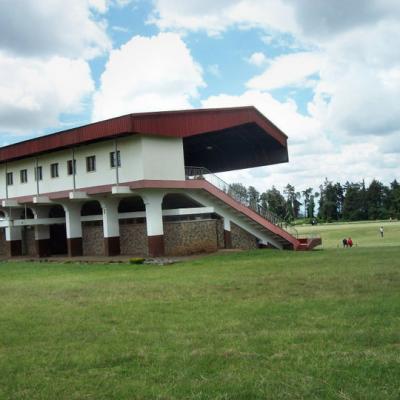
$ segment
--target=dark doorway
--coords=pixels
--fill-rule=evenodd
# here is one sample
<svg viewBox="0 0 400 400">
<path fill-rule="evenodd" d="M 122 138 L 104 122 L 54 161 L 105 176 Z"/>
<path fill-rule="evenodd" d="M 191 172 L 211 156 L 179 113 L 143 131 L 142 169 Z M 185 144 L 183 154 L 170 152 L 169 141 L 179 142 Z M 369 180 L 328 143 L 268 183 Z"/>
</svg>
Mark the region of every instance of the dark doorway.
<svg viewBox="0 0 400 400">
<path fill-rule="evenodd" d="M 52 224 L 49 226 L 50 232 L 50 254 L 55 255 L 65 255 L 68 253 L 67 246 L 66 225 L 65 222 L 60 224 Z M 65 217 L 65 212 L 62 206 L 56 205 L 50 209 L 49 214 L 49 218 L 61 218 Z"/>
<path fill-rule="evenodd" d="M 64 224 L 51 224 L 50 227 L 50 254 L 55 255 L 66 255 L 68 252 L 67 248 L 67 244 L 66 225 Z"/>
</svg>

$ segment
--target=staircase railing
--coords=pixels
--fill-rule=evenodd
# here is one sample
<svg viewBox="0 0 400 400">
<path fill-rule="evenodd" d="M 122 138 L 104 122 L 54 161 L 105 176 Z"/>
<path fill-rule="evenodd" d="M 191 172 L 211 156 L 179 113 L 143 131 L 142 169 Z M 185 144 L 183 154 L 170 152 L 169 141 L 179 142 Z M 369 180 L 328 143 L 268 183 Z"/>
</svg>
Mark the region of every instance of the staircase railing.
<svg viewBox="0 0 400 400">
<path fill-rule="evenodd" d="M 258 204 L 251 204 L 231 185 L 227 183 L 218 176 L 212 173 L 204 167 L 199 167 L 187 166 L 185 169 L 185 173 L 186 179 L 204 179 L 225 193 L 238 202 L 252 210 L 273 224 L 285 230 L 293 236 L 298 238 L 298 233 L 296 229 L 285 221 L 264 207 Z"/>
</svg>

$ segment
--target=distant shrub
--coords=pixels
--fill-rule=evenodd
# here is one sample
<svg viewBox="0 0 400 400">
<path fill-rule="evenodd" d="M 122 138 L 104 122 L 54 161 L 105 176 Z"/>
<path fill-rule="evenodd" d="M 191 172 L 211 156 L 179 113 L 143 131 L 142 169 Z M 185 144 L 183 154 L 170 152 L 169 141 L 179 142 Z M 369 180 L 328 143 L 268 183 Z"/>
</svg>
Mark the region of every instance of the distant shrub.
<svg viewBox="0 0 400 400">
<path fill-rule="evenodd" d="M 144 258 L 130 258 L 129 260 L 129 264 L 143 264 L 145 260 Z"/>
</svg>

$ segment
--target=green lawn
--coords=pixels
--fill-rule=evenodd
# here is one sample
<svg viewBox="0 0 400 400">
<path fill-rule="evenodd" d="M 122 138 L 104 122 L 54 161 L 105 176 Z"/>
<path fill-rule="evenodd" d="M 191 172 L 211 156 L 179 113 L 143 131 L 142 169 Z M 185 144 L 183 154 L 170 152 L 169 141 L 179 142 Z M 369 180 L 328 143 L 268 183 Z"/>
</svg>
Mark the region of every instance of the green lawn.
<svg viewBox="0 0 400 400">
<path fill-rule="evenodd" d="M 400 246 L 365 247 L 360 245 L 350 250 L 328 249 L 310 252 L 296 252 L 267 250 L 219 255 L 170 266 L 91 265 L 36 263 L 0 263 L 0 399 L 252 399 L 400 399 Z"/>
<path fill-rule="evenodd" d="M 295 226 L 300 236 L 304 234 L 320 234 L 322 238 L 323 248 L 336 248 L 342 246 L 342 239 L 350 236 L 357 247 L 371 247 L 394 246 L 400 246 L 400 221 L 395 221 L 391 222 L 386 221 L 382 222 L 365 222 L 343 223 L 322 224 L 315 226 L 308 225 L 300 226 Z M 384 228 L 384 238 L 380 237 L 379 229 L 382 225 Z"/>
</svg>

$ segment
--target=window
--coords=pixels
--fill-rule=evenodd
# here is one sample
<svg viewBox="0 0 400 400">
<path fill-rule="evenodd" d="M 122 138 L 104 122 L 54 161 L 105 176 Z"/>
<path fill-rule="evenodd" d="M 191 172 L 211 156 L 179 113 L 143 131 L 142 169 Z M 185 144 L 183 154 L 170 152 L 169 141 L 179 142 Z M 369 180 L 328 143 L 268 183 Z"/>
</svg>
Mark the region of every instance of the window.
<svg viewBox="0 0 400 400">
<path fill-rule="evenodd" d="M 58 167 L 58 163 L 52 163 L 50 166 L 51 174 L 51 178 L 54 178 L 59 177 Z"/>
<path fill-rule="evenodd" d="M 88 156 L 90 157 L 86 157 L 86 166 L 87 172 L 92 172 L 96 170 L 96 160 L 95 156 Z"/>
<path fill-rule="evenodd" d="M 8 186 L 13 185 L 13 173 L 11 172 L 7 172 L 6 177 L 6 182 Z"/>
<path fill-rule="evenodd" d="M 27 176 L 27 169 L 22 169 L 24 170 L 20 170 L 20 182 L 23 183 L 27 183 L 28 179 Z"/>
<path fill-rule="evenodd" d="M 35 168 L 35 181 L 39 181 L 42 180 L 43 176 L 42 175 L 42 166 L 39 166 Z"/>
<path fill-rule="evenodd" d="M 68 175 L 76 174 L 76 160 L 68 160 L 67 163 L 67 171 Z"/>
<path fill-rule="evenodd" d="M 110 152 L 110 164 L 111 168 L 115 168 L 116 166 L 115 152 Z M 120 167 L 121 165 L 120 151 L 118 149 L 117 154 L 117 166 Z"/>
</svg>

